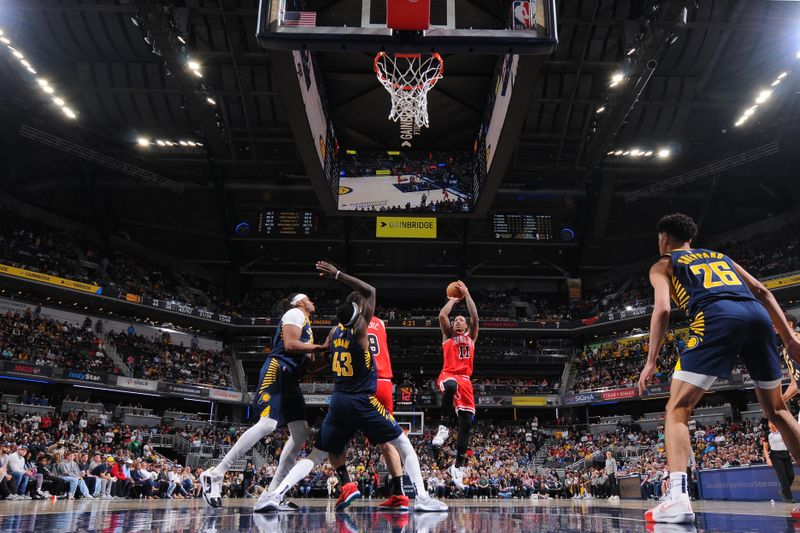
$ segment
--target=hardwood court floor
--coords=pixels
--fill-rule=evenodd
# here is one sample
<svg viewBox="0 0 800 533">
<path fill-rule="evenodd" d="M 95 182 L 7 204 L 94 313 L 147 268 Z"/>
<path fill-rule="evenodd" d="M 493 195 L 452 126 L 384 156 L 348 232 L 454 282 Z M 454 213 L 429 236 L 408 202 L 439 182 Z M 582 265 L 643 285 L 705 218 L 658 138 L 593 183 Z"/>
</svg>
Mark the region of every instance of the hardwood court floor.
<svg viewBox="0 0 800 533">
<path fill-rule="evenodd" d="M 445 513 L 389 513 L 377 511 L 378 499 L 358 501 L 344 513 L 334 513 L 332 501 L 321 499 L 295 500 L 300 506 L 299 512 L 276 515 L 252 514 L 253 499 L 226 499 L 222 509 L 207 509 L 201 500 L 175 501 L 152 500 L 102 501 L 39 501 L 0 501 L 0 532 L 60 533 L 65 532 L 131 532 L 170 533 L 194 532 L 211 533 L 255 531 L 260 533 L 373 532 L 409 533 L 482 531 L 491 533 L 552 531 L 581 533 L 596 532 L 606 533 L 652 531 L 665 533 L 707 531 L 753 531 L 771 533 L 800 531 L 800 522 L 789 518 L 790 504 L 730 502 L 695 502 L 696 524 L 684 526 L 659 525 L 647 527 L 641 513 L 651 504 L 643 501 L 625 501 L 615 504 L 606 501 L 538 500 L 446 500 L 451 509 Z"/>
</svg>

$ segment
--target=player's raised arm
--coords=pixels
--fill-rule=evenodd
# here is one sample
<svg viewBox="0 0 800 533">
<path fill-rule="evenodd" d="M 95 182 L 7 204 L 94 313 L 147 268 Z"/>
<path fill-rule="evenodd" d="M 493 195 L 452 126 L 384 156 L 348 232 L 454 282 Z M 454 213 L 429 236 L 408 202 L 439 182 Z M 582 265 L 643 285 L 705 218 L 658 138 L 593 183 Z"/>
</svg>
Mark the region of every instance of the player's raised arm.
<svg viewBox="0 0 800 533">
<path fill-rule="evenodd" d="M 671 261 L 665 258 L 658 261 L 650 270 L 649 277 L 654 290 L 654 306 L 651 318 L 650 329 L 650 344 L 646 363 L 640 375 L 638 387 L 640 395 L 644 394 L 648 383 L 656 369 L 657 358 L 663 344 L 670 317 L 670 303 L 671 287 L 669 270 Z"/>
<path fill-rule="evenodd" d="M 476 342 L 479 330 L 479 320 L 477 308 L 475 303 L 471 296 L 467 287 L 463 281 L 457 281 L 458 285 L 464 298 L 470 318 L 469 330 L 471 338 Z"/>
<path fill-rule="evenodd" d="M 342 272 L 335 266 L 324 261 L 317 261 L 316 267 L 322 277 L 335 280 L 349 286 L 361 295 L 362 298 L 361 307 L 357 312 L 361 315 L 354 325 L 359 338 L 366 337 L 366 332 L 369 324 L 374 314 L 376 303 L 376 291 L 375 287 L 355 277 Z"/>
<path fill-rule="evenodd" d="M 456 303 L 460 301 L 460 298 L 449 297 L 447 302 L 439 313 L 439 321 L 444 341 L 452 337 L 453 333 L 452 325 L 449 318 L 451 312 Z"/>
<path fill-rule="evenodd" d="M 752 293 L 764 306 L 768 312 L 775 328 L 782 340 L 789 356 L 796 361 L 800 361 L 800 341 L 794 334 L 780 306 L 772 293 L 758 280 L 750 274 L 741 266 L 733 262 L 735 269 Z"/>
</svg>

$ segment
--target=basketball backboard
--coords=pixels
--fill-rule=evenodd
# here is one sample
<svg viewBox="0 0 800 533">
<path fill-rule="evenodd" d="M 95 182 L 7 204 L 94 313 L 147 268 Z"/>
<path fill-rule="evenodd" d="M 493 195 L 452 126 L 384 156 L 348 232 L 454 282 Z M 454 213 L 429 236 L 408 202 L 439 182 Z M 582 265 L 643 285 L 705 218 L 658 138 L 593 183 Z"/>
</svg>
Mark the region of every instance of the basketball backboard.
<svg viewBox="0 0 800 533">
<path fill-rule="evenodd" d="M 557 44 L 555 0 L 510 0 L 506 1 L 484 0 L 463 1 L 449 0 L 430 0 L 430 23 L 428 29 L 421 32 L 397 32 L 387 27 L 387 0 L 305 0 L 302 4 L 297 0 L 261 0 L 257 35 L 262 46 L 268 49 L 321 51 L 418 52 L 549 55 Z M 412 7 L 419 0 L 402 0 Z"/>
</svg>

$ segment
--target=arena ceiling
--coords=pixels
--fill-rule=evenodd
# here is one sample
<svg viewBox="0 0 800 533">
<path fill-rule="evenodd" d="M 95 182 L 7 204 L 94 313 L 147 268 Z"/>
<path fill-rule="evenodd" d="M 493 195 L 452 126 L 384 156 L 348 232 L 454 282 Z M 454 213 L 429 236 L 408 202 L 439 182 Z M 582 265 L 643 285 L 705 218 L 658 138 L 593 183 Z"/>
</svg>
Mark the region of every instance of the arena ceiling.
<svg viewBox="0 0 800 533">
<path fill-rule="evenodd" d="M 274 70 L 269 55 L 255 42 L 257 0 L 189 0 L 169 3 L 143 0 L 7 0 L 0 5 L 0 28 L 76 110 L 77 120 L 64 119 L 5 49 L 0 53 L 3 171 L 0 175 L 4 194 L 94 226 L 102 237 L 122 233 L 138 243 L 196 262 L 238 273 L 297 272 L 321 254 L 358 269 L 392 274 L 446 276 L 465 271 L 475 276 L 560 278 L 594 272 L 652 255 L 652 227 L 658 215 L 678 209 L 698 217 L 707 236 L 780 212 L 800 202 L 796 179 L 798 119 L 800 115 L 800 2 L 734 0 L 698 1 L 571 0 L 558 2 L 560 44 L 552 56 L 543 57 L 519 141 L 492 209 L 552 214 L 556 223 L 576 228 L 576 243 L 541 246 L 498 246 L 480 221 L 449 221 L 438 244 L 417 246 L 418 252 L 410 255 L 395 243 L 377 242 L 363 219 L 325 219 L 323 234 L 312 240 L 275 242 L 236 239 L 232 230 L 242 213 L 266 206 L 319 207 L 291 133 Z M 147 21 L 168 5 L 193 59 L 201 65 L 202 81 L 215 103 L 211 105 L 183 65 L 178 65 L 179 51 L 164 45 L 158 26 Z M 451 80 L 463 103 L 480 102 L 486 93 L 486 67 Z M 204 140 L 203 147 L 170 150 L 142 149 L 136 142 L 139 137 Z M 733 124 L 771 82 L 785 70 L 789 74 L 742 127 Z M 43 141 L 36 130 L 91 150 L 78 157 Z M 765 145 L 777 152 L 742 165 L 736 158 Z M 104 156 L 137 168 L 138 179 L 98 161 Z M 670 149 L 669 158 L 607 154 Z M 348 66 L 327 62 L 324 67 L 328 84 Z M 368 128 L 368 117 L 349 113 L 350 128 Z M 664 182 L 666 186 L 634 200 L 630 193 Z M 623 72 L 623 81 L 610 88 L 613 74 Z"/>
</svg>

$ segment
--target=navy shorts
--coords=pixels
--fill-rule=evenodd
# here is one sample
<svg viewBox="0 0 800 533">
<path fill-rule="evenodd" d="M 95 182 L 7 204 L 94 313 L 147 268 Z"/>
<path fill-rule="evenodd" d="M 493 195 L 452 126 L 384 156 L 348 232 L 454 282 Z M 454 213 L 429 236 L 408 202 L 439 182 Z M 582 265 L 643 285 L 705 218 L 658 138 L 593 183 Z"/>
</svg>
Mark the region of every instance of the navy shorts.
<svg viewBox="0 0 800 533">
<path fill-rule="evenodd" d="M 261 417 L 267 416 L 277 421 L 279 426 L 295 421 L 307 419 L 306 404 L 299 383 L 299 375 L 275 357 L 268 357 L 262 366 L 254 399 L 251 415 Z"/>
<path fill-rule="evenodd" d="M 372 444 L 382 444 L 393 440 L 401 435 L 403 431 L 393 417 L 373 395 L 365 394 L 351 394 L 333 391 L 328 412 L 318 433 L 315 447 L 326 452 L 336 454 L 341 453 L 345 449 L 357 430 L 361 430 Z"/>
<path fill-rule="evenodd" d="M 706 306 L 694 316 L 690 328 L 690 334 L 685 349 L 679 358 L 675 370 L 729 379 L 737 356 L 740 356 L 752 379 L 758 382 L 769 382 L 782 379 L 781 363 L 771 319 L 765 308 L 757 301 L 720 300 Z"/>
</svg>

